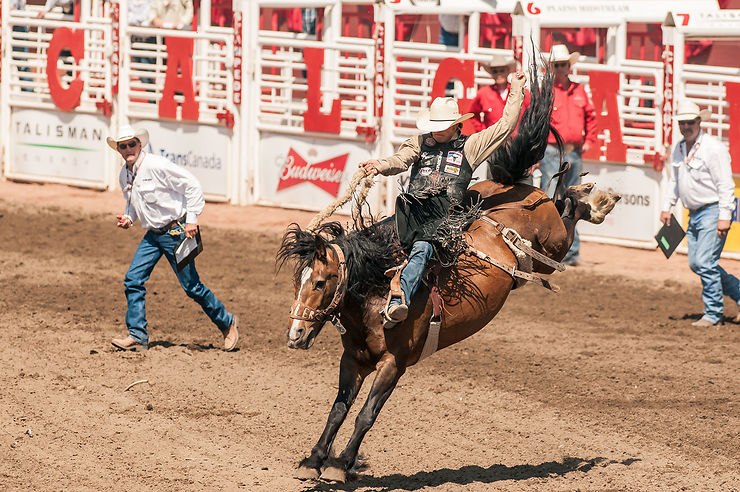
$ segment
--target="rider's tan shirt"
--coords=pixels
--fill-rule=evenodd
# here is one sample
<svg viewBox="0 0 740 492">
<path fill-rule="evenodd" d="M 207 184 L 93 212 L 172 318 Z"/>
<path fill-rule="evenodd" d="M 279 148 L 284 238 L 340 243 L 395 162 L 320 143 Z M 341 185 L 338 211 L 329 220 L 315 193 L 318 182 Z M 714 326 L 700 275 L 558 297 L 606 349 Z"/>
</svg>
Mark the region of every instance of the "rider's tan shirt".
<svg viewBox="0 0 740 492">
<path fill-rule="evenodd" d="M 511 85 L 511 91 L 501 117 L 495 124 L 480 132 L 470 135 L 464 145 L 463 151 L 473 171 L 492 154 L 509 136 L 516 127 L 519 117 L 524 98 L 524 80 L 514 79 Z M 420 156 L 423 135 L 417 135 L 406 140 L 395 154 L 387 158 L 380 159 L 381 173 L 385 175 L 394 175 L 406 171 Z"/>
</svg>

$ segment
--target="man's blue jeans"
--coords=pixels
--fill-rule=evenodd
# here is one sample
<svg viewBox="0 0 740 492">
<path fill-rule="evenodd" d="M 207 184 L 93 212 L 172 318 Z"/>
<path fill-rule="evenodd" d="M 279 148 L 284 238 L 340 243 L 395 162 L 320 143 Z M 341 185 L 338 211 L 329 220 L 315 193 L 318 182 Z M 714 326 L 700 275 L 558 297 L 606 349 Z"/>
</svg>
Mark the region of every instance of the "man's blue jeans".
<svg viewBox="0 0 740 492">
<path fill-rule="evenodd" d="M 545 190 L 553 175 L 558 172 L 560 164 L 559 154 L 556 146 L 552 145 L 548 145 L 543 158 L 540 162 L 540 170 L 542 174 L 539 188 L 545 191 L 552 199 L 558 179 L 553 180 L 549 187 Z M 580 175 L 582 171 L 582 158 L 580 149 L 578 146 L 574 151 L 564 153 L 564 160 L 571 163 L 571 167 L 564 176 L 566 187 L 580 184 Z M 580 239 L 576 229 L 574 236 L 573 242 L 570 249 L 563 260 L 566 263 L 579 260 Z"/>
<path fill-rule="evenodd" d="M 428 262 L 434 253 L 434 249 L 431 243 L 424 241 L 415 241 L 409 254 L 408 262 L 401 274 L 400 280 L 401 288 L 405 297 L 406 304 L 410 306 L 413 296 L 418 289 Z M 391 301 L 390 305 L 400 304 L 402 299 L 395 297 Z"/>
<path fill-rule="evenodd" d="M 140 343 L 147 344 L 148 340 L 147 323 L 145 313 L 145 299 L 146 289 L 144 285 L 149 278 L 154 267 L 163 255 L 167 258 L 185 292 L 198 303 L 206 314 L 217 327 L 222 330 L 229 328 L 233 322 L 233 317 L 211 291 L 200 280 L 193 261 L 177 273 L 173 251 L 176 245 L 185 237 L 184 232 L 178 235 L 160 234 L 148 231 L 143 238 L 134 254 L 132 262 L 124 280 L 125 292 L 128 305 L 126 316 L 126 323 L 131 337 Z"/>
<path fill-rule="evenodd" d="M 740 281 L 734 276 L 727 273 L 719 264 L 720 256 L 727 236 L 720 238 L 717 233 L 717 225 L 719 218 L 719 209 L 717 204 L 708 205 L 689 214 L 689 223 L 686 233 L 686 237 L 688 245 L 689 265 L 692 271 L 699 275 L 702 283 L 702 298 L 704 305 L 704 318 L 713 323 L 717 323 L 723 319 L 723 295 L 729 296 L 737 303 L 740 299 Z"/>
</svg>

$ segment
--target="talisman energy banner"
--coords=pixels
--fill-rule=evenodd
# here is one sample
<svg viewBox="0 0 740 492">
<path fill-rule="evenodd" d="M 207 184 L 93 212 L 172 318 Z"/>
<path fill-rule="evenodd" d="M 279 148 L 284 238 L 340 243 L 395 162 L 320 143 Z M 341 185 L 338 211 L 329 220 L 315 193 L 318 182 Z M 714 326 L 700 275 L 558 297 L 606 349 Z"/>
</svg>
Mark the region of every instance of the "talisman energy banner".
<svg viewBox="0 0 740 492">
<path fill-rule="evenodd" d="M 261 161 L 257 177 L 258 185 L 258 198 L 260 202 L 284 206 L 292 206 L 309 210 L 320 210 L 334 201 L 346 189 L 358 167 L 359 163 L 371 158 L 370 145 L 363 142 L 343 141 L 262 133 L 259 152 Z M 378 199 L 378 191 L 374 188 L 368 197 L 373 213 L 381 212 Z M 350 211 L 349 203 L 342 209 L 345 213 Z"/>
<path fill-rule="evenodd" d="M 96 183 L 104 186 L 106 177 L 105 169 L 106 155 L 110 150 L 105 141 L 108 134 L 108 119 L 102 116 L 55 111 L 28 109 L 13 109 L 11 113 L 10 138 L 10 173 L 32 176 L 57 178 L 72 181 L 79 181 L 85 184 Z"/>
<path fill-rule="evenodd" d="M 611 213 L 607 215 L 604 223 L 597 225 L 580 220 L 577 227 L 580 234 L 596 237 L 605 237 L 631 241 L 636 241 L 655 244 L 654 237 L 660 226 L 659 218 L 661 206 L 660 182 L 661 174 L 654 171 L 651 167 L 584 162 L 584 170 L 589 173 L 582 178 L 582 182 L 595 182 L 595 188 L 619 193 L 622 197 Z"/>
<path fill-rule="evenodd" d="M 182 122 L 171 122 L 142 120 L 130 123 L 136 128 L 140 127 L 148 130 L 150 138 L 150 151 L 154 154 L 164 156 L 176 164 L 184 167 L 193 173 L 200 182 L 205 194 L 215 196 L 228 197 L 228 174 L 232 132 L 224 128 L 206 125 L 189 124 Z"/>
</svg>

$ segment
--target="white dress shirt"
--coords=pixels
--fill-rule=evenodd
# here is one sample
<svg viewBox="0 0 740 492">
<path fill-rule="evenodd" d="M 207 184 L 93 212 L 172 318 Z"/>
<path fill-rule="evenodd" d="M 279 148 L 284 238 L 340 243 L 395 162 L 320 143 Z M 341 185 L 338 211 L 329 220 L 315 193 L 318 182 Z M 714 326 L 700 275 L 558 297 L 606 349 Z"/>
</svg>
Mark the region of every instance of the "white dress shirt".
<svg viewBox="0 0 740 492">
<path fill-rule="evenodd" d="M 706 133 L 702 130 L 693 146 L 687 153 L 685 141 L 681 141 L 675 146 L 672 154 L 671 173 L 670 180 L 664 197 L 663 211 L 669 211 L 680 197 L 684 207 L 690 210 L 695 210 L 712 203 L 719 203 L 719 220 L 730 220 L 734 210 L 734 192 L 735 186 L 732 174 L 730 157 L 728 151 L 722 142 Z"/>
<path fill-rule="evenodd" d="M 127 203 L 124 215 L 130 219 L 133 224 L 138 218 L 144 229 L 157 229 L 185 216 L 187 224 L 197 224 L 197 217 L 202 211 L 205 203 L 201 186 L 194 175 L 186 169 L 173 163 L 164 157 L 148 153 L 142 150 L 139 157 L 133 167 L 133 174 L 124 164 L 119 175 L 119 183 Z"/>
</svg>

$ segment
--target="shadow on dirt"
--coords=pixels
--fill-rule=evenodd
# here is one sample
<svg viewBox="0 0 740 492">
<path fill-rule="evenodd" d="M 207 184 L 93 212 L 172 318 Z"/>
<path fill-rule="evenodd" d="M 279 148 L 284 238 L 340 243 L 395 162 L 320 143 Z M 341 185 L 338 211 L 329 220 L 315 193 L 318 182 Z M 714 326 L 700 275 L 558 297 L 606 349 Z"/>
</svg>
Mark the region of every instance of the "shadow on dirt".
<svg viewBox="0 0 740 492">
<path fill-rule="evenodd" d="M 179 344 L 166 341 L 154 341 L 149 344 L 149 348 L 155 347 L 159 347 L 167 349 L 175 347 L 185 348 L 191 351 L 200 352 L 215 350 L 219 351 L 224 350 L 219 346 L 215 346 L 211 343 L 207 344 L 195 343 L 181 343 Z M 235 352 L 239 351 L 239 347 L 233 351 Z"/>
<path fill-rule="evenodd" d="M 430 472 L 421 472 L 408 476 L 397 474 L 380 477 L 361 475 L 355 480 L 345 484 L 315 483 L 302 490 L 306 492 L 350 491 L 358 489 L 367 488 L 376 492 L 389 492 L 395 490 L 415 491 L 428 487 L 438 487 L 446 484 L 463 485 L 478 483 L 484 484 L 510 480 L 526 480 L 532 478 L 544 478 L 562 476 L 573 471 L 588 472 L 595 466 L 605 467 L 614 464 L 629 466 L 641 459 L 631 458 L 622 461 L 610 460 L 601 457 L 593 458 L 588 460 L 575 457 L 566 457 L 560 462 L 547 462 L 536 465 L 519 465 L 511 467 L 499 464 L 492 465 L 486 469 L 479 466 L 465 466 L 458 469 L 441 469 Z"/>
</svg>

